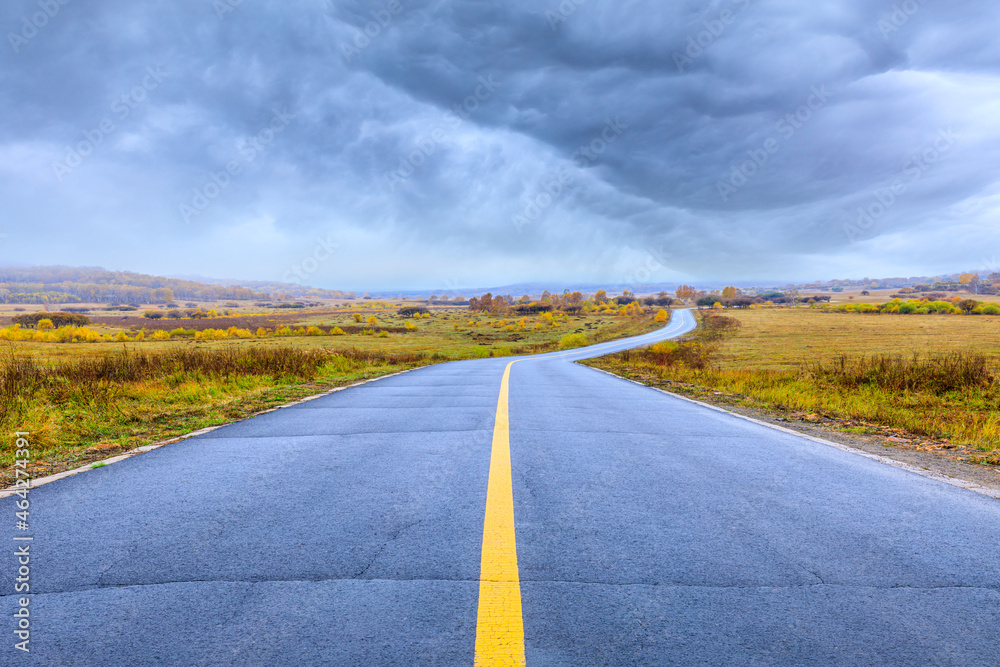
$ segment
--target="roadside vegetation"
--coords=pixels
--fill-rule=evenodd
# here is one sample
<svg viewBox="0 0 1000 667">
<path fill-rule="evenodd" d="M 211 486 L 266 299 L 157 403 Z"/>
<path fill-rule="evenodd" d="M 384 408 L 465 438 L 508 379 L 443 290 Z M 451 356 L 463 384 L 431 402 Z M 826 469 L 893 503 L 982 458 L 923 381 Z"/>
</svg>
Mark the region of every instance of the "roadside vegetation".
<svg viewBox="0 0 1000 667">
<path fill-rule="evenodd" d="M 286 402 L 341 385 L 429 363 L 424 355 L 349 349 L 330 351 L 277 347 L 232 346 L 221 348 L 164 350 L 157 352 L 127 350 L 50 365 L 41 364 L 32 357 L 9 349 L 0 361 L 0 422 L 5 432 L 29 431 L 38 475 L 56 471 L 212 425 L 225 423 Z M 0 460 L 5 467 L 11 464 L 13 451 L 6 446 Z M 11 483 L 10 469 L 3 472 L 4 485 Z"/>
<path fill-rule="evenodd" d="M 357 301 L 259 313 L 197 304 L 177 316 L 147 317 L 126 310 L 119 316 L 95 309 L 73 313 L 42 311 L 15 314 L 0 335 L 0 427 L 6 432 L 25 431 L 31 434 L 34 476 L 57 472 L 208 426 L 226 423 L 284 403 L 339 386 L 427 364 L 452 360 L 528 354 L 564 349 L 644 333 L 664 325 L 658 304 L 646 305 L 627 295 L 613 299 L 602 293 L 585 297 L 579 293 L 521 300 L 487 295 L 471 301 L 423 303 Z M 1 484 L 12 483 L 12 438 L 0 448 Z"/>
<path fill-rule="evenodd" d="M 799 308 L 699 312 L 700 326 L 694 334 L 681 341 L 664 343 L 584 362 L 621 375 L 692 396 L 759 408 L 774 415 L 795 415 L 806 421 L 828 423 L 849 432 L 883 434 L 935 450 L 966 449 L 971 462 L 1000 466 L 1000 317 L 882 318 L 835 318 L 817 309 Z"/>
<path fill-rule="evenodd" d="M 847 303 L 819 306 L 822 311 L 840 313 L 877 314 L 922 315 L 1000 315 L 1000 305 L 992 302 L 985 302 L 974 299 L 956 296 L 950 299 L 935 299 L 929 298 L 911 299 L 895 298 L 883 304 Z"/>
</svg>

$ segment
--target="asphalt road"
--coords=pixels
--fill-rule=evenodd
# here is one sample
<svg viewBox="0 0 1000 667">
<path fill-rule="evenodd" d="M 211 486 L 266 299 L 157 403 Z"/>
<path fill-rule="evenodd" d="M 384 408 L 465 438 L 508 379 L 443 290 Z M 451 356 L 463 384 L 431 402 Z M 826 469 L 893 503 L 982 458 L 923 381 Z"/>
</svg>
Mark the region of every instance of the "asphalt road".
<svg viewBox="0 0 1000 667">
<path fill-rule="evenodd" d="M 696 405 L 572 363 L 577 358 L 671 336 L 691 325 L 686 312 L 658 333 L 593 349 L 527 358 L 511 366 L 509 392 L 511 471 L 527 665 L 1000 665 L 1000 502 L 862 457 Z M 9 538 L 0 561 L 4 626 L 0 665 L 472 665 L 476 637 L 478 583 L 491 446 L 500 380 L 508 358 L 444 364 L 408 372 L 267 414 L 31 491 L 31 654 L 15 650 L 15 542 Z M 16 497 L 0 501 L 13 536 Z"/>
</svg>

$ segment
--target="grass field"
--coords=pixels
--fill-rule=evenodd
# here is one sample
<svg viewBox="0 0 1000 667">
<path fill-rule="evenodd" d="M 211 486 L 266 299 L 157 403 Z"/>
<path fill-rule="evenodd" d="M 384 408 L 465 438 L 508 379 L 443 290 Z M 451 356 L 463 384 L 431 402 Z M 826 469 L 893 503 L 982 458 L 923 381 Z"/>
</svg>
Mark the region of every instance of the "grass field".
<svg viewBox="0 0 1000 667">
<path fill-rule="evenodd" d="M 845 421 L 844 428 L 868 433 L 873 425 L 902 430 L 914 436 L 936 439 L 970 447 L 975 452 L 969 460 L 990 465 L 1000 464 L 1000 335 L 1000 316 L 940 316 L 860 315 L 825 313 L 803 307 L 726 311 L 724 317 L 738 320 L 738 327 L 713 338 L 702 334 L 676 348 L 670 347 L 613 355 L 588 362 L 596 367 L 684 393 L 721 392 L 736 401 L 773 410 L 798 412 L 813 418 L 831 417 Z"/>
<path fill-rule="evenodd" d="M 204 427 L 244 418 L 258 411 L 339 386 L 423 365 L 451 360 L 535 353 L 643 333 L 663 325 L 653 321 L 654 310 L 638 318 L 602 313 L 502 318 L 469 312 L 466 307 L 433 307 L 428 315 L 416 318 L 399 316 L 397 304 L 366 304 L 275 314 L 239 315 L 239 326 L 267 325 L 263 318 L 271 318 L 270 333 L 259 337 L 208 340 L 179 337 L 164 341 L 50 343 L 27 341 L 3 341 L 0 348 L 0 424 L 5 432 L 25 431 L 31 434 L 34 476 L 56 472 Z M 127 315 L 112 321 L 96 322 L 90 327 L 102 334 L 123 332 L 132 337 L 150 322 Z M 233 317 L 172 320 L 169 327 L 201 331 L 233 325 Z M 14 438 L 0 446 L 0 486 L 11 484 Z M 319 335 L 273 335 L 274 326 L 323 327 Z M 350 332 L 343 335 L 329 335 L 334 326 Z M 372 315 L 378 323 L 367 324 Z"/>
</svg>

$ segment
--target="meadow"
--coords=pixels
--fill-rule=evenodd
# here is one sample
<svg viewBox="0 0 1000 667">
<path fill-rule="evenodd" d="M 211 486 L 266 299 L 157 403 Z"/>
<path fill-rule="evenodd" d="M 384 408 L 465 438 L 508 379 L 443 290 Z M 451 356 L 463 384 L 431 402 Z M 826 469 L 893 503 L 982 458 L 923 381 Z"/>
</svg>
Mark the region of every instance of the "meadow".
<svg viewBox="0 0 1000 667">
<path fill-rule="evenodd" d="M 198 309 L 199 317 L 149 319 L 138 313 L 90 312 L 88 325 L 55 328 L 15 326 L 8 321 L 21 312 L 7 312 L 7 322 L 0 320 L 0 424 L 5 432 L 29 431 L 35 458 L 31 472 L 36 476 L 60 471 L 209 426 L 230 422 L 282 404 L 340 386 L 428 364 L 455 360 L 538 353 L 643 333 L 662 326 L 665 312 L 656 320 L 657 309 L 617 308 L 612 304 L 569 312 L 555 311 L 513 316 L 469 311 L 468 307 L 446 305 L 415 308 L 411 302 L 333 303 L 289 311 L 213 308 Z M 0 447 L 1 484 L 8 485 L 12 477 L 13 438 Z"/>
<path fill-rule="evenodd" d="M 973 452 L 969 461 L 990 465 L 1000 465 L 1000 317 L 987 315 L 863 315 L 800 307 L 796 308 L 760 308 L 699 313 L 703 322 L 696 334 L 678 343 L 668 343 L 585 362 L 600 368 L 667 389 L 701 397 L 710 394 L 732 404 L 752 406 L 776 414 L 797 414 L 808 421 L 839 420 L 844 431 L 866 433 L 885 427 L 918 440 L 925 438 L 967 447 Z"/>
</svg>

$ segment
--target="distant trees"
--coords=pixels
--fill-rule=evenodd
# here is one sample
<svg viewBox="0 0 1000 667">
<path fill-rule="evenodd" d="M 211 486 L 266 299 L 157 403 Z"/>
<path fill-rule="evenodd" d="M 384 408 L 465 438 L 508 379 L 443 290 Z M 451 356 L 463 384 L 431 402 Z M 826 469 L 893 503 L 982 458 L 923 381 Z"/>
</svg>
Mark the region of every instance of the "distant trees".
<svg viewBox="0 0 1000 667">
<path fill-rule="evenodd" d="M 250 283 L 258 289 L 237 285 L 214 284 L 120 271 L 111 271 L 94 267 L 43 266 L 39 267 L 0 267 L 0 303 L 77 303 L 81 302 L 112 303 L 168 303 L 176 299 L 185 300 L 215 301 L 232 300 L 240 301 L 270 299 L 272 295 L 259 289 L 277 290 L 283 286 L 277 283 Z M 353 295 L 339 291 L 295 287 L 301 294 L 320 298 L 340 298 Z"/>
<path fill-rule="evenodd" d="M 90 324 L 91 320 L 86 315 L 67 313 L 63 313 L 36 312 L 36 313 L 19 315 L 12 317 L 12 323 L 27 327 L 37 327 L 41 320 L 46 320 L 55 327 L 72 326 L 84 326 Z"/>
<path fill-rule="evenodd" d="M 492 293 L 487 293 L 480 297 L 473 297 L 469 299 L 469 310 L 472 312 L 486 312 L 492 314 L 502 314 L 510 310 L 509 305 L 503 297 L 493 297 Z"/>
<path fill-rule="evenodd" d="M 675 292 L 678 299 L 687 300 L 692 298 L 696 295 L 697 291 L 694 287 L 687 285 L 680 285 Z"/>
<path fill-rule="evenodd" d="M 695 303 L 700 308 L 711 308 L 718 302 L 720 297 L 717 295 L 706 295 L 698 298 Z"/>
<path fill-rule="evenodd" d="M 974 273 L 962 273 L 959 278 L 959 283 L 967 288 L 971 292 L 978 295 L 978 289 L 980 281 L 978 274 Z"/>
<path fill-rule="evenodd" d="M 663 291 L 658 296 L 652 297 L 645 297 L 641 300 L 644 305 L 655 306 L 669 306 L 673 304 L 675 300 L 668 296 Z"/>
</svg>

